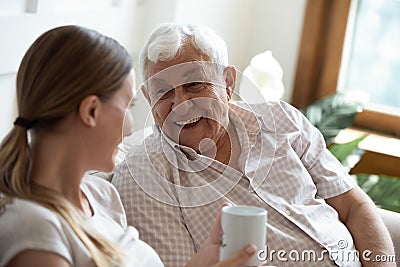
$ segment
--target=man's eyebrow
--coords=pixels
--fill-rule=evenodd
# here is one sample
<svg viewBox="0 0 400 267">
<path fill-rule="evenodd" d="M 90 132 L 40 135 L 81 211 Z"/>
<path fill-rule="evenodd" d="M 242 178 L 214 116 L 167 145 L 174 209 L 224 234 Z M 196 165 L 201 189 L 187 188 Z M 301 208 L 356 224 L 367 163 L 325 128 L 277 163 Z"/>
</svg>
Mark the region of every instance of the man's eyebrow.
<svg viewBox="0 0 400 267">
<path fill-rule="evenodd" d="M 159 83 L 159 82 L 163 83 L 167 83 L 167 80 L 164 79 L 160 77 L 154 76 L 152 77 L 149 79 L 148 79 L 147 83 Z"/>
<path fill-rule="evenodd" d="M 194 73 L 198 68 L 193 68 L 183 73 L 183 77 L 185 77 L 185 78 L 190 75 Z"/>
<path fill-rule="evenodd" d="M 152 80 L 165 82 L 166 80 L 164 78 L 157 76 L 156 76 L 152 78 Z"/>
<path fill-rule="evenodd" d="M 171 80 L 167 78 L 163 78 L 161 75 L 157 75 L 160 73 L 158 73 L 156 74 L 147 80 L 146 84 L 159 83 L 170 84 Z M 186 71 L 182 73 L 180 80 L 190 78 L 191 75 L 198 73 L 202 73 L 202 68 L 198 66 L 195 66 Z M 180 70 L 178 73 L 181 72 Z M 165 71 L 164 69 L 163 71 Z"/>
</svg>

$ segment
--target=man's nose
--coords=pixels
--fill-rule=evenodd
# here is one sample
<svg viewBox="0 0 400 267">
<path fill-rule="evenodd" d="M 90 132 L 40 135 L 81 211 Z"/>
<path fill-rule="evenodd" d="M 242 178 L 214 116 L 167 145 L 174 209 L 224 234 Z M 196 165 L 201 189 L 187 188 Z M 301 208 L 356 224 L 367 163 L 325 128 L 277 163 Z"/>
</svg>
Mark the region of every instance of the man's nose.
<svg viewBox="0 0 400 267">
<path fill-rule="evenodd" d="M 193 105 L 192 101 L 190 97 L 181 86 L 179 86 L 175 88 L 175 93 L 173 99 L 173 111 L 178 115 L 183 115 L 188 113 L 190 109 Z"/>
</svg>

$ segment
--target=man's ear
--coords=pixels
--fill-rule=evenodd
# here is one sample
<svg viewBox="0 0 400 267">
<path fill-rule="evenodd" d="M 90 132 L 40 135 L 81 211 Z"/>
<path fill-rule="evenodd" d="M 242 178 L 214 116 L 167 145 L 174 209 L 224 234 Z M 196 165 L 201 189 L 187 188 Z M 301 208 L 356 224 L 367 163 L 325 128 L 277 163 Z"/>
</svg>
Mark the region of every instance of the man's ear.
<svg viewBox="0 0 400 267">
<path fill-rule="evenodd" d="M 84 124 L 92 128 L 96 126 L 99 114 L 99 110 L 101 102 L 101 101 L 98 96 L 94 95 L 89 95 L 82 100 L 79 106 L 79 116 Z"/>
<path fill-rule="evenodd" d="M 224 69 L 224 75 L 226 87 L 226 91 L 228 96 L 228 101 L 232 98 L 234 90 L 235 90 L 236 82 L 236 70 L 234 66 L 232 65 L 228 66 Z"/>
<path fill-rule="evenodd" d="M 141 90 L 144 96 L 148 102 L 151 107 L 151 103 L 150 98 L 146 89 L 144 85 L 142 85 L 141 88 Z"/>
</svg>

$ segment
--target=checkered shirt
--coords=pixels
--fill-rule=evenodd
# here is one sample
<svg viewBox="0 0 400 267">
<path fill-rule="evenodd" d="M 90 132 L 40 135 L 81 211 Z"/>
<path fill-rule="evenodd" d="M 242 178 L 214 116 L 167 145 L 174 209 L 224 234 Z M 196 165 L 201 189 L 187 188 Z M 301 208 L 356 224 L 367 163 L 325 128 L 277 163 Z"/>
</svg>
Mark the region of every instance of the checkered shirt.
<svg viewBox="0 0 400 267">
<path fill-rule="evenodd" d="M 116 168 L 112 181 L 120 193 L 126 212 L 129 224 L 134 226 L 139 230 L 141 239 L 151 245 L 158 253 L 167 267 L 183 266 L 198 249 L 200 245 L 207 237 L 210 229 L 223 202 L 228 202 L 238 205 L 247 205 L 263 207 L 268 211 L 267 236 L 267 249 L 264 256 L 270 263 L 281 266 L 361 266 L 357 258 L 346 260 L 345 254 L 349 255 L 354 249 L 353 239 L 346 227 L 339 219 L 336 211 L 323 200 L 351 190 L 355 185 L 352 179 L 341 165 L 326 148 L 322 135 L 297 109 L 282 101 L 263 104 L 248 105 L 230 103 L 229 117 L 238 134 L 241 150 L 238 162 L 239 171 L 214 160 L 198 154 L 190 148 L 180 146 L 169 139 L 154 126 L 153 133 L 144 140 L 142 144 L 132 146 L 125 159 Z M 324 262 L 319 261 L 317 257 L 324 257 Z"/>
</svg>

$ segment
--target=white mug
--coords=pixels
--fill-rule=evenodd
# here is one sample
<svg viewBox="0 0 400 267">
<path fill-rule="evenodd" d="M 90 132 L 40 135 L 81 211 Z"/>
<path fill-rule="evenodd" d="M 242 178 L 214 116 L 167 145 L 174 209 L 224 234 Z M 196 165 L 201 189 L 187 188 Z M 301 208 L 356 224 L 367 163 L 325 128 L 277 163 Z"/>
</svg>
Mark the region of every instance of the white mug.
<svg viewBox="0 0 400 267">
<path fill-rule="evenodd" d="M 263 208 L 248 206 L 224 206 L 222 210 L 221 224 L 222 228 L 222 236 L 220 248 L 220 255 L 219 259 L 222 261 L 231 257 L 244 247 L 252 244 L 257 247 L 257 251 L 265 249 L 266 245 L 267 233 L 266 234 L 267 211 Z M 258 259 L 258 252 L 248 261 L 247 266 L 258 266 L 264 262 Z"/>
</svg>

